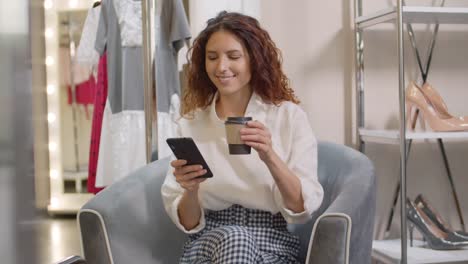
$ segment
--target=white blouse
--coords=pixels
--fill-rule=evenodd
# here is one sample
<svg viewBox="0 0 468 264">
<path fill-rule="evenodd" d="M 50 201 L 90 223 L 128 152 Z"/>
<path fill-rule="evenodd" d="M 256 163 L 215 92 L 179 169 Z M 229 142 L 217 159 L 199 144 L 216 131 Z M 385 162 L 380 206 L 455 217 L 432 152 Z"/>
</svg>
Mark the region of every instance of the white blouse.
<svg viewBox="0 0 468 264">
<path fill-rule="evenodd" d="M 195 233 L 203 229 L 205 225 L 204 209 L 215 210 L 223 210 L 235 204 L 248 208 L 268 211 L 274 214 L 280 212 L 288 223 L 303 223 L 311 218 L 311 214 L 320 207 L 323 197 L 323 189 L 318 180 L 317 173 L 317 144 L 306 114 L 299 105 L 289 102 L 283 102 L 280 106 L 264 103 L 260 97 L 254 93 L 249 101 L 245 116 L 250 116 L 267 126 L 272 136 L 273 148 L 280 157 L 300 180 L 305 212 L 295 213 L 285 207 L 281 194 L 267 166 L 259 157 L 253 148 L 251 155 L 229 155 L 225 132 L 224 121 L 219 119 L 215 110 L 215 100 L 207 109 L 197 111 L 193 119 L 180 118 L 177 122 L 177 136 L 184 137 L 192 137 L 204 157 L 214 176 L 200 184 L 199 196 L 202 213 L 198 226 L 190 230 L 186 230 L 181 224 L 178 215 L 178 205 L 185 190 L 177 183 L 173 174 L 173 168 L 169 166 L 166 178 L 161 190 L 163 200 L 166 211 L 177 227 L 186 233 Z"/>
<path fill-rule="evenodd" d="M 94 48 L 100 14 L 101 10 L 101 6 L 97 6 L 89 9 L 83 28 L 79 44 L 77 50 L 75 59 L 77 63 L 87 66 L 93 69 L 97 69 L 99 61 L 99 54 Z"/>
</svg>

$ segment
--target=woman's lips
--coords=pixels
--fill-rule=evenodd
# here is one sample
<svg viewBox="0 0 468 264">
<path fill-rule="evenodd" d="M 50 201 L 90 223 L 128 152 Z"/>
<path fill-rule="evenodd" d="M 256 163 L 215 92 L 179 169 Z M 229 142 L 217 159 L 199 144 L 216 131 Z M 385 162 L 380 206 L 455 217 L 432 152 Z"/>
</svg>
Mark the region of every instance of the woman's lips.
<svg viewBox="0 0 468 264">
<path fill-rule="evenodd" d="M 217 78 L 220 82 L 220 83 L 225 84 L 229 83 L 229 81 L 233 79 L 235 76 L 236 75 L 232 75 L 230 76 L 216 76 Z"/>
</svg>

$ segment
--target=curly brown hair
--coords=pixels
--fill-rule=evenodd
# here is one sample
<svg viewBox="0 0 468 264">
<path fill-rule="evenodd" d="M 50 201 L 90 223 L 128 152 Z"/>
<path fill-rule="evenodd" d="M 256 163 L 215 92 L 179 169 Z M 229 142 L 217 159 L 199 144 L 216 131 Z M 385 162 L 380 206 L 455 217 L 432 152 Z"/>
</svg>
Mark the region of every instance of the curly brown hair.
<svg viewBox="0 0 468 264">
<path fill-rule="evenodd" d="M 205 69 L 206 47 L 207 43 L 212 34 L 221 30 L 225 30 L 237 36 L 243 43 L 249 53 L 250 61 L 251 76 L 250 84 L 253 89 L 265 102 L 279 105 L 281 102 L 288 101 L 298 104 L 298 100 L 289 84 L 289 80 L 283 72 L 281 68 L 282 60 L 281 53 L 270 37 L 267 31 L 261 28 L 259 23 L 255 18 L 245 15 L 239 13 L 223 11 L 214 18 L 208 20 L 206 28 L 195 39 L 187 55 L 187 58 L 189 62 L 187 74 L 187 87 L 184 92 L 181 110 L 181 115 L 185 116 L 192 113 L 199 108 L 203 109 L 211 104 L 217 89 L 210 79 Z"/>
</svg>

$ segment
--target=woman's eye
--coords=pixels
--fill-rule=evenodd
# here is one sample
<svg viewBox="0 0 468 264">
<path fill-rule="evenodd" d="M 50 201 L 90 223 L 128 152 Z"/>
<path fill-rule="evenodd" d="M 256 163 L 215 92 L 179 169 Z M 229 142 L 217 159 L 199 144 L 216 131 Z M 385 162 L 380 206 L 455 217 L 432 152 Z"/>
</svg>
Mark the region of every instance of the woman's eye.
<svg viewBox="0 0 468 264">
<path fill-rule="evenodd" d="M 232 60 L 236 60 L 240 58 L 240 56 L 231 56 L 230 59 Z"/>
<path fill-rule="evenodd" d="M 217 57 L 208 57 L 207 56 L 208 60 L 212 61 L 217 59 Z"/>
</svg>

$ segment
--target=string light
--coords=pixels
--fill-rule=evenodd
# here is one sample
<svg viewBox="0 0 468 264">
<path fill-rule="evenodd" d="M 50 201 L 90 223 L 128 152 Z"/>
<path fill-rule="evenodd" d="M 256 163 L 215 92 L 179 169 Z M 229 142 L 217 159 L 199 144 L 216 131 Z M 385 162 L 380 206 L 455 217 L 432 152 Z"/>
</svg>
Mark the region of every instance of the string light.
<svg viewBox="0 0 468 264">
<path fill-rule="evenodd" d="M 47 10 L 52 8 L 53 7 L 53 3 L 52 0 L 45 0 L 44 3 L 44 8 L 47 9 Z"/>
<path fill-rule="evenodd" d="M 57 148 L 57 144 L 54 142 L 50 142 L 49 145 L 49 151 L 51 152 L 55 152 Z"/>
<path fill-rule="evenodd" d="M 47 56 L 46 59 L 46 65 L 49 66 L 53 65 L 54 63 L 55 62 L 53 57 L 51 56 Z"/>
<path fill-rule="evenodd" d="M 56 89 L 55 85 L 50 84 L 50 85 L 47 86 L 47 94 L 51 95 L 55 93 Z"/>
<path fill-rule="evenodd" d="M 51 197 L 50 202 L 51 206 L 57 206 L 58 204 L 58 199 L 55 197 Z"/>
<path fill-rule="evenodd" d="M 57 170 L 53 169 L 54 170 L 50 170 L 50 177 L 53 179 L 57 179 L 59 175 Z"/>
<path fill-rule="evenodd" d="M 53 113 L 49 113 L 47 118 L 49 122 L 49 123 L 53 123 L 56 119 L 56 115 Z"/>
<path fill-rule="evenodd" d="M 72 9 L 73 8 L 77 7 L 78 4 L 77 0 L 71 0 L 69 1 L 69 5 Z"/>
<path fill-rule="evenodd" d="M 48 38 L 52 38 L 54 34 L 54 32 L 51 28 L 47 28 L 45 31 L 45 36 Z"/>
</svg>

